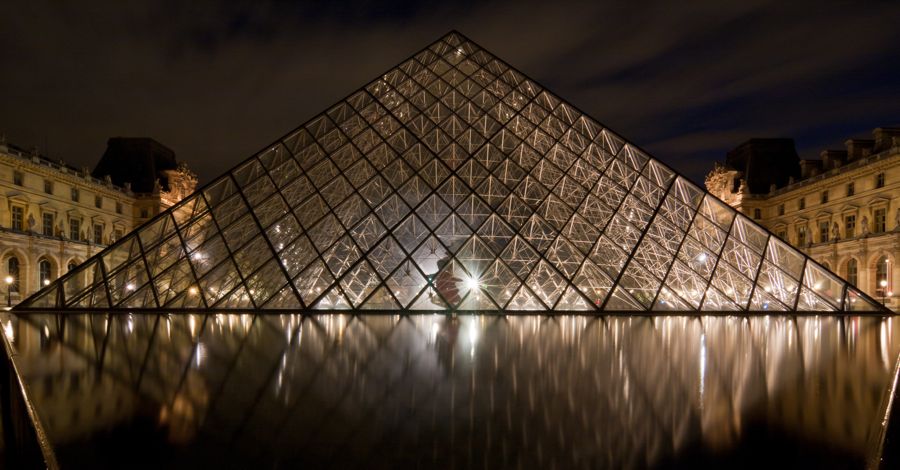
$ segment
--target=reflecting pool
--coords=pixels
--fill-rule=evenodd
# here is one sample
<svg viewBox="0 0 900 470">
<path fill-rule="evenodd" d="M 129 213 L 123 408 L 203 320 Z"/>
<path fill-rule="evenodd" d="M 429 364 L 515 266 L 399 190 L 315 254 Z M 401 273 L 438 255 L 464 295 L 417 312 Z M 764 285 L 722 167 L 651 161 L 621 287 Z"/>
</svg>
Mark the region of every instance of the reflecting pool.
<svg viewBox="0 0 900 470">
<path fill-rule="evenodd" d="M 2 317 L 3 330 L 17 353 L 15 359 L 62 468 L 294 468 L 302 465 L 350 468 L 426 467 L 485 468 L 650 468 L 744 466 L 862 467 L 877 457 L 900 344 L 896 318 L 805 316 L 712 317 L 363 315 L 139 314 L 22 314 Z"/>
</svg>

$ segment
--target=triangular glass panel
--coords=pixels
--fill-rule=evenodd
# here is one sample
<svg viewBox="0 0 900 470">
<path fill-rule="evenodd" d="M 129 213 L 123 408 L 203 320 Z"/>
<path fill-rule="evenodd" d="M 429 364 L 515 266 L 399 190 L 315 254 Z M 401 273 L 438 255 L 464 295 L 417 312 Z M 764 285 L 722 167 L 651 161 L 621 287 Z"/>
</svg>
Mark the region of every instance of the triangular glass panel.
<svg viewBox="0 0 900 470">
<path fill-rule="evenodd" d="M 319 310 L 349 310 L 352 308 L 350 304 L 346 299 L 338 286 L 335 286 L 326 293 L 312 308 Z"/>
<path fill-rule="evenodd" d="M 604 310 L 621 311 L 630 311 L 645 310 L 645 307 L 638 302 L 621 287 L 616 287 L 612 294 L 607 301 Z"/>
<path fill-rule="evenodd" d="M 558 303 L 555 307 L 555 310 L 562 311 L 591 311 L 596 309 L 573 287 L 570 285 Z"/>
<path fill-rule="evenodd" d="M 387 286 L 382 285 L 370 296 L 360 308 L 364 310 L 400 310 L 402 308 L 391 294 Z"/>
<path fill-rule="evenodd" d="M 697 186 L 458 33 L 450 33 L 385 73 L 163 212 L 15 308 L 203 308 L 483 310 L 630 311 L 771 311 L 774 307 L 810 311 L 884 311 L 881 305 Z"/>
<path fill-rule="evenodd" d="M 411 310 L 417 310 L 421 311 L 426 310 L 445 310 L 449 308 L 446 302 L 438 295 L 436 293 L 434 288 L 428 287 L 421 292 L 419 296 L 412 303 L 409 308 Z"/>
<path fill-rule="evenodd" d="M 532 311 L 545 310 L 546 308 L 537 297 L 529 290 L 527 286 L 522 285 L 518 292 L 517 292 L 506 307 L 507 310 L 520 311 Z"/>
<path fill-rule="evenodd" d="M 480 289 L 474 289 L 469 291 L 468 295 L 466 297 L 457 308 L 457 310 L 470 311 L 478 311 L 497 310 L 498 308 L 486 294 Z"/>
</svg>

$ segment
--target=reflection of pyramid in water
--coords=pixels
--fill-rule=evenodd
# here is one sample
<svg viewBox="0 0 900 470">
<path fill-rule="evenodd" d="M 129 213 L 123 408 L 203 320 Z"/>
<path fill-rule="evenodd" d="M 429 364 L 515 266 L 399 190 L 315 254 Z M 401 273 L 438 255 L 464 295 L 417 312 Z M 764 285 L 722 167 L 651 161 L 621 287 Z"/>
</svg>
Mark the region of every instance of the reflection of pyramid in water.
<svg viewBox="0 0 900 470">
<path fill-rule="evenodd" d="M 429 310 L 620 311 L 626 310 L 787 311 L 882 310 L 875 302 L 760 227 L 457 33 L 451 33 L 154 219 L 21 304 L 18 308 L 208 308 Z"/>
</svg>

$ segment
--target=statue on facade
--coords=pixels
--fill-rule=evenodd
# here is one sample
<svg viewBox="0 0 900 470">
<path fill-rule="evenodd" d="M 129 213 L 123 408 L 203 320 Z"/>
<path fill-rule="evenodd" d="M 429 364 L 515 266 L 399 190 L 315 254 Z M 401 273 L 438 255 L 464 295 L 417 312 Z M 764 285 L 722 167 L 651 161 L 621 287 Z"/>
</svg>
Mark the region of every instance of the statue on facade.
<svg viewBox="0 0 900 470">
<path fill-rule="evenodd" d="M 861 220 L 861 234 L 866 237 L 869 233 L 868 220 L 867 216 L 863 216 Z"/>
<path fill-rule="evenodd" d="M 835 241 L 839 240 L 840 236 L 839 227 L 837 223 L 838 222 L 834 222 L 832 226 L 832 239 Z"/>
<path fill-rule="evenodd" d="M 36 221 L 33 214 L 29 214 L 28 221 L 27 219 L 28 231 L 33 233 L 36 222 Z"/>
</svg>

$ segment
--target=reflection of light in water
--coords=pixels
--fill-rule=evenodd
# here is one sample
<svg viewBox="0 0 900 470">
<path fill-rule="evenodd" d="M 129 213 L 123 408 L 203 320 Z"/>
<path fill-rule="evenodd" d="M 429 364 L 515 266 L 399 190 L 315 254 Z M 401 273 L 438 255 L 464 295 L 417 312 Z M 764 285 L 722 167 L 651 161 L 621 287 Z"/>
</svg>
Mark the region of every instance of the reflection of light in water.
<svg viewBox="0 0 900 470">
<path fill-rule="evenodd" d="M 206 348 L 202 343 L 198 342 L 196 346 L 195 357 L 195 364 L 196 368 L 200 368 L 203 362 L 205 361 L 207 353 Z"/>
<path fill-rule="evenodd" d="M 195 335 L 196 331 L 196 320 L 194 316 L 189 314 L 188 319 L 189 329 L 192 337 Z"/>
<path fill-rule="evenodd" d="M 15 335 L 13 327 L 11 320 L 5 323 L 4 328 L 4 332 L 7 338 L 10 342 L 15 342 Z"/>
<path fill-rule="evenodd" d="M 130 313 L 127 320 L 127 329 L 129 333 L 133 333 L 134 329 L 134 321 L 133 317 Z"/>
<path fill-rule="evenodd" d="M 474 318 L 471 318 L 468 325 L 468 339 L 470 343 L 470 358 L 474 358 L 475 348 L 479 339 L 479 329 L 478 320 Z"/>
<path fill-rule="evenodd" d="M 704 391 L 706 371 L 706 361 L 707 357 L 706 338 L 705 333 L 702 333 L 700 339 L 700 351 L 699 360 L 700 364 L 699 371 L 700 376 L 699 379 L 700 407 L 703 410 L 705 389 Z"/>
</svg>

